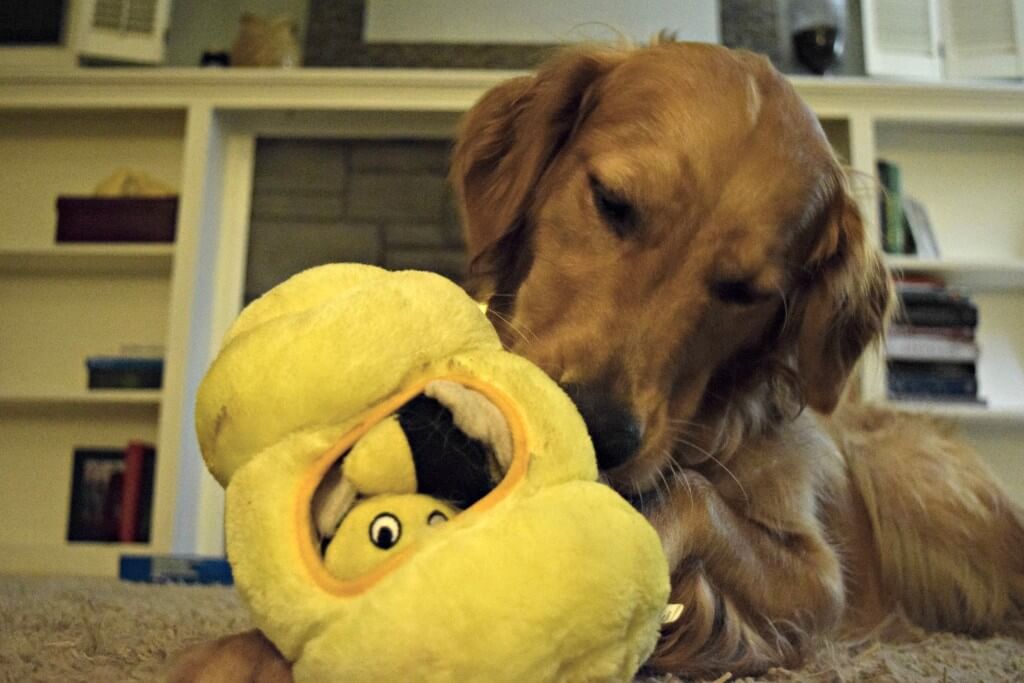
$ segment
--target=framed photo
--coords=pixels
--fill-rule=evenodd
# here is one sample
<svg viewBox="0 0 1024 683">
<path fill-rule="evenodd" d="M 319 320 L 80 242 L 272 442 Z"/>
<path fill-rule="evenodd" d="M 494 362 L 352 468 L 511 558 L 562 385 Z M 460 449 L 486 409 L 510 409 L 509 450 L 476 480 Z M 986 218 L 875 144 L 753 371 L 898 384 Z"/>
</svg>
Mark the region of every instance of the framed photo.
<svg viewBox="0 0 1024 683">
<path fill-rule="evenodd" d="M 67 541 L 118 542 L 124 480 L 125 462 L 123 449 L 88 448 L 77 448 L 74 452 L 73 462 L 72 485 L 68 518 Z"/>
</svg>

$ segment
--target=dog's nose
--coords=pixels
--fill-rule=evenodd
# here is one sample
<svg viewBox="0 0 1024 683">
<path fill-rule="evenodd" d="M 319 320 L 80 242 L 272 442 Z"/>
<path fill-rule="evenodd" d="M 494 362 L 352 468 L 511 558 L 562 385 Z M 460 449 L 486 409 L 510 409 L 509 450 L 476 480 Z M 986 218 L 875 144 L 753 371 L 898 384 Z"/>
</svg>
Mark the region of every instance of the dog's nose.
<svg viewBox="0 0 1024 683">
<path fill-rule="evenodd" d="M 607 392 L 596 390 L 580 384 L 568 384 L 563 386 L 567 394 L 572 398 L 583 417 L 595 449 L 599 468 L 603 470 L 614 468 L 627 462 L 636 454 L 642 444 L 643 430 L 637 419 L 625 405 L 611 397 Z"/>
</svg>

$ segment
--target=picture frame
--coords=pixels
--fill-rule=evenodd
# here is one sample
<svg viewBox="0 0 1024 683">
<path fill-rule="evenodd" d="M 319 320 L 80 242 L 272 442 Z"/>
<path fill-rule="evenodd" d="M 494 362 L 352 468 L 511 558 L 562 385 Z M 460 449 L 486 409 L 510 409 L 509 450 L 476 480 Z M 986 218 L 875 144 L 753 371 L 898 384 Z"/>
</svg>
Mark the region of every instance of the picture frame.
<svg viewBox="0 0 1024 683">
<path fill-rule="evenodd" d="M 108 448 L 76 448 L 73 453 L 72 474 L 72 484 L 68 517 L 67 538 L 68 542 L 118 542 L 118 537 L 125 466 L 124 449 Z"/>
</svg>

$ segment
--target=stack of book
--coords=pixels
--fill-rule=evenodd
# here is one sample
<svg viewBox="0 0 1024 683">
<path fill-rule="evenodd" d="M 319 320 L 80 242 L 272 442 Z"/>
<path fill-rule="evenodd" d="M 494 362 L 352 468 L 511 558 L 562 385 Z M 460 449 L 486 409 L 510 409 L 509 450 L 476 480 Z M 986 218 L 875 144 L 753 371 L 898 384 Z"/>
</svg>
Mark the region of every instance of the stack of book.
<svg viewBox="0 0 1024 683">
<path fill-rule="evenodd" d="M 963 291 L 945 286 L 938 280 L 896 282 L 901 306 L 886 340 L 888 395 L 891 400 L 969 403 L 983 403 L 978 394 L 977 367 L 979 351 L 975 336 L 978 320 L 977 307 Z"/>
</svg>

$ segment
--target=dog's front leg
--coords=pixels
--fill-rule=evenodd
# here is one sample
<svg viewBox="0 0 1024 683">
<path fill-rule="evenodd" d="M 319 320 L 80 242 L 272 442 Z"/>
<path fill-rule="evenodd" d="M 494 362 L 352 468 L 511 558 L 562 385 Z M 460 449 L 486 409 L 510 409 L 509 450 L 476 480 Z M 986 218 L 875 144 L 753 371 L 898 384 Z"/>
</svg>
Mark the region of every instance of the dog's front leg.
<svg viewBox="0 0 1024 683">
<path fill-rule="evenodd" d="M 682 617 L 663 631 L 661 642 L 650 663 L 655 669 L 693 677 L 718 676 L 728 671 L 736 676 L 760 673 L 773 666 L 795 666 L 802 660 L 809 634 L 829 629 L 839 620 L 844 603 L 842 575 L 836 552 L 826 541 L 812 505 L 801 504 L 808 496 L 796 486 L 775 495 L 792 496 L 792 500 L 772 500 L 772 519 L 765 518 L 762 510 L 743 505 L 739 510 L 724 499 L 710 482 L 700 474 L 687 471 L 680 475 L 686 480 L 667 495 L 650 515 L 662 538 L 672 572 L 672 601 L 685 605 Z"/>
<path fill-rule="evenodd" d="M 225 637 L 193 647 L 180 655 L 172 663 L 166 679 L 168 683 L 293 683 L 290 665 L 268 639 L 256 630 Z"/>
</svg>

